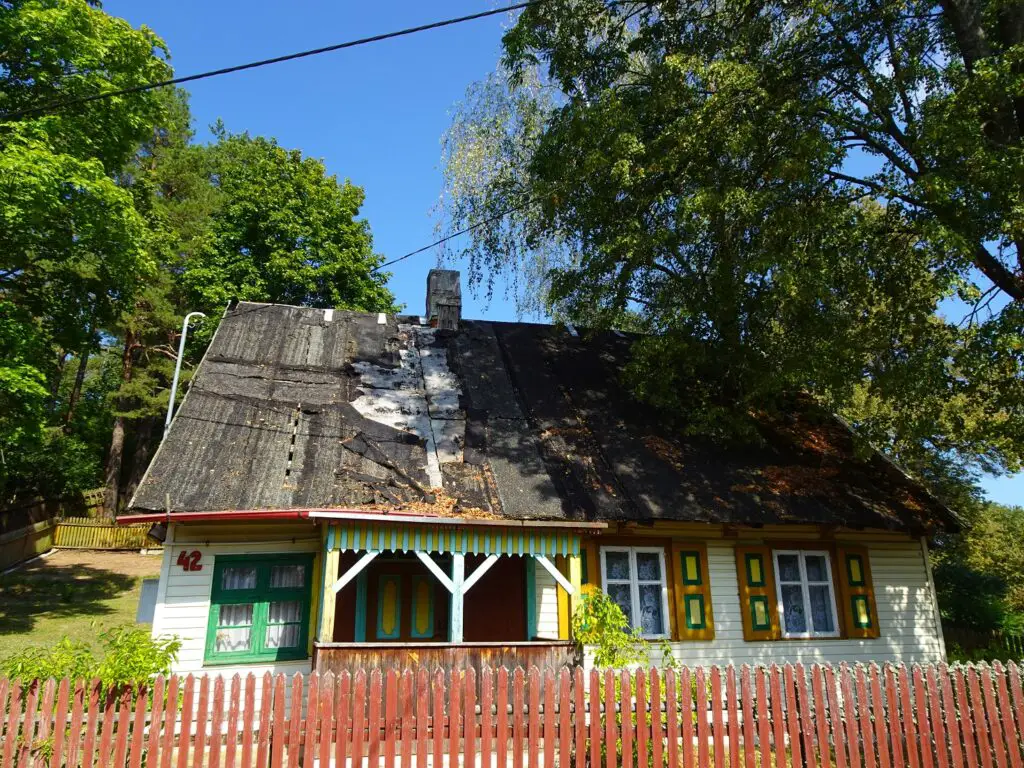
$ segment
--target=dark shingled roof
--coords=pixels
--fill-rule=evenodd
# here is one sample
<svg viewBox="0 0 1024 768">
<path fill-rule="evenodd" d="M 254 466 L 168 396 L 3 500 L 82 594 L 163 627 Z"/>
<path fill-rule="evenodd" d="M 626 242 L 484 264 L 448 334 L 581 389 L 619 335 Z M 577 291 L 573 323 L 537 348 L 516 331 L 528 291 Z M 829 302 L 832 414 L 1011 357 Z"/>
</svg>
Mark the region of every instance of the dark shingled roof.
<svg viewBox="0 0 1024 768">
<path fill-rule="evenodd" d="M 859 458 L 850 431 L 839 420 L 803 404 L 788 418 L 762 425 L 762 439 L 742 447 L 673 434 L 653 410 L 636 401 L 618 382 L 630 354 L 631 339 L 613 332 L 580 338 L 555 325 L 463 321 L 458 332 L 423 331 L 413 318 L 242 303 L 227 312 L 169 432 L 132 501 L 134 511 L 186 511 L 273 509 L 426 509 L 443 505 L 450 512 L 522 519 L 636 521 L 668 520 L 742 524 L 811 523 L 920 532 L 957 527 L 957 517 L 881 456 Z M 426 364 L 440 356 L 459 386 L 442 392 Z M 443 493 L 431 493 L 429 457 L 436 442 Z M 418 419 L 415 403 L 427 403 L 431 418 L 402 429 L 402 419 Z M 445 393 L 459 402 L 442 413 Z M 455 436 L 443 451 L 442 433 Z"/>
</svg>

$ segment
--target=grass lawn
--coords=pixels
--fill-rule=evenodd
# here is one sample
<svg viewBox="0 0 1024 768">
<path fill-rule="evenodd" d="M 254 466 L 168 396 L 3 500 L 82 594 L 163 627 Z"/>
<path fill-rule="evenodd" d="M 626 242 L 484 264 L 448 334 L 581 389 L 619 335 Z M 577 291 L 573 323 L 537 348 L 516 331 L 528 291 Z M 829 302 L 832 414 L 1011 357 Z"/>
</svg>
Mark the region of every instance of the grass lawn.
<svg viewBox="0 0 1024 768">
<path fill-rule="evenodd" d="M 134 552 L 104 552 L 80 550 L 61 550 L 0 577 L 0 660 L 28 646 L 51 645 L 65 635 L 74 640 L 95 644 L 98 632 L 103 629 L 135 621 L 142 579 L 159 576 L 161 560 L 160 556 L 144 556 Z"/>
</svg>

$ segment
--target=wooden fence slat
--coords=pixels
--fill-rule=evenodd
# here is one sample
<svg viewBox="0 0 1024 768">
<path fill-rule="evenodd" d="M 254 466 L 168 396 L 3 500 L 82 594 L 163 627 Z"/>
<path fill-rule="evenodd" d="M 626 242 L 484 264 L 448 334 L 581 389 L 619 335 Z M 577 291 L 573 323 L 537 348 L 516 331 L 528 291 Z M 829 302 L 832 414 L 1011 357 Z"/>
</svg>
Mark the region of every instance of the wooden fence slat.
<svg viewBox="0 0 1024 768">
<path fill-rule="evenodd" d="M 380 724 L 382 697 L 382 675 L 380 669 L 372 669 L 370 676 L 369 694 L 366 703 L 368 709 L 366 718 L 367 728 L 367 759 L 369 768 L 378 768 L 380 762 L 381 744 Z"/>
<path fill-rule="evenodd" d="M 770 715 L 767 693 L 767 670 L 757 666 L 754 671 L 755 679 L 756 702 L 758 723 L 758 734 L 760 761 L 759 768 L 768 768 L 771 762 L 770 757 L 771 730 Z"/>
<path fill-rule="evenodd" d="M 491 738 L 492 674 L 490 669 L 486 667 L 482 670 L 481 679 L 482 692 L 481 699 L 482 718 L 481 737 L 481 753 L 483 764 L 489 766 Z M 427 768 L 427 744 L 426 740 L 427 728 L 427 706 L 429 699 L 425 692 L 428 681 L 426 670 L 422 669 L 420 673 L 421 685 L 424 691 L 418 698 L 417 736 L 418 740 L 417 768 Z"/>
<path fill-rule="evenodd" d="M 438 667 L 433 677 L 432 691 L 433 695 L 432 733 L 433 743 L 433 766 L 442 766 L 443 762 L 445 702 L 444 691 L 444 672 Z M 501 680 L 499 676 L 499 693 L 501 689 Z"/>
<path fill-rule="evenodd" d="M 887 734 L 888 729 L 886 720 L 883 695 L 881 687 L 881 681 L 878 666 L 872 663 L 869 670 L 870 682 L 870 688 L 871 708 L 874 725 L 876 747 L 878 752 L 878 763 L 881 768 L 891 768 Z M 902 766 L 896 766 L 896 768 L 902 768 Z"/>
<path fill-rule="evenodd" d="M 131 739 L 129 751 L 129 768 L 140 768 L 142 764 L 145 727 L 148 705 L 149 687 L 141 686 L 136 689 L 135 713 L 132 725 Z M 219 768 L 211 763 L 210 768 Z"/>
<path fill-rule="evenodd" d="M 1007 768 L 1007 756 L 1002 731 L 1001 720 L 996 702 L 993 682 L 991 674 L 991 667 L 984 665 L 981 672 L 981 682 L 984 706 L 986 714 L 987 728 L 994 752 L 997 768 Z"/>
<path fill-rule="evenodd" d="M 741 668 L 740 681 L 740 686 L 742 721 L 742 731 L 744 768 L 756 768 L 756 756 L 754 710 L 751 671 L 749 664 L 743 664 Z M 690 746 L 684 739 L 684 746 L 687 752 L 691 752 Z"/>
<path fill-rule="evenodd" d="M 388 669 L 384 681 L 384 756 L 386 768 L 394 768 L 396 753 L 396 728 L 401 728 L 398 719 L 398 677 L 396 669 Z M 453 676 L 453 686 L 455 681 Z"/>
<path fill-rule="evenodd" d="M 507 766 L 507 752 L 509 736 L 508 725 L 508 670 L 504 667 L 500 667 L 497 672 L 496 709 L 496 761 L 498 766 Z M 582 708 L 577 708 L 576 729 L 583 728 Z M 582 670 L 577 667 L 576 672 L 579 683 L 577 687 L 579 696 L 582 691 Z M 435 759 L 434 766 L 439 766 L 440 762 Z"/>
<path fill-rule="evenodd" d="M 694 748 L 695 706 L 695 699 L 693 691 L 691 672 L 689 668 L 684 667 L 681 672 L 679 684 L 682 754 L 682 768 L 694 768 L 695 761 Z M 646 768 L 646 763 L 637 766 L 637 768 Z"/>
<path fill-rule="evenodd" d="M 40 755 L 36 753 L 36 743 L 44 745 L 50 738 L 56 687 L 56 681 L 51 678 L 43 682 L 43 694 L 41 700 L 41 706 L 38 723 L 38 731 L 35 739 L 29 746 L 30 760 L 35 768 L 42 768 L 45 762 Z"/>
<path fill-rule="evenodd" d="M 664 736 L 662 716 L 662 692 L 660 675 L 657 669 L 650 669 L 650 676 L 649 700 L 651 716 L 651 755 L 654 766 L 659 766 L 663 765 L 664 744 Z"/>
<path fill-rule="evenodd" d="M 544 742 L 543 752 L 544 768 L 554 768 L 558 741 L 557 732 L 556 697 L 556 682 L 554 670 L 547 668 L 544 673 Z M 466 766 L 475 766 L 475 762 L 468 760 L 471 754 L 468 749 Z"/>
<path fill-rule="evenodd" d="M 452 670 L 450 674 L 448 696 L 449 702 L 448 719 L 449 768 L 457 768 L 460 751 L 460 738 L 462 717 L 461 706 L 461 670 Z M 518 707 L 521 712 L 523 706 L 520 700 Z M 517 684 L 521 684 L 521 679 L 517 679 Z M 520 723 L 520 732 L 522 727 Z"/>
<path fill-rule="evenodd" d="M 399 714 L 401 726 L 401 768 L 411 768 L 414 742 L 414 682 L 412 670 L 405 669 L 399 680 Z"/>
<path fill-rule="evenodd" d="M 222 751 L 221 744 L 221 736 L 223 723 L 224 705 L 224 677 L 218 674 L 214 681 L 213 697 L 210 721 L 210 736 L 208 742 L 209 756 L 207 764 L 210 768 L 220 768 L 221 755 Z"/>
<path fill-rule="evenodd" d="M 111 762 L 114 726 L 116 717 L 118 698 L 114 689 L 108 689 L 105 697 L 97 758 L 98 765 L 102 768 L 107 768 Z"/>
<path fill-rule="evenodd" d="M 75 768 L 78 764 L 78 759 L 81 747 L 82 731 L 82 725 L 85 713 L 86 697 L 86 687 L 84 679 L 75 680 L 71 717 L 68 733 L 66 752 L 66 765 L 70 768 Z M 156 768 L 155 762 L 152 768 Z"/>
<path fill-rule="evenodd" d="M 284 749 L 287 736 L 285 725 L 286 691 L 286 680 L 284 674 L 277 674 L 274 679 L 273 687 L 272 724 L 266 731 L 266 737 L 269 741 L 270 764 L 272 768 L 283 768 Z M 264 734 L 260 733 L 260 743 L 264 741 Z M 261 766 L 266 764 L 261 762 Z"/>
<path fill-rule="evenodd" d="M 941 706 L 945 717 L 945 732 L 948 740 L 951 756 L 951 764 L 953 768 L 963 768 L 963 754 L 961 746 L 960 731 L 956 715 L 956 705 L 952 689 L 952 685 L 949 671 L 946 665 L 941 665 L 938 677 L 942 702 Z M 889 717 L 889 722 L 898 722 L 898 714 L 890 710 Z M 894 740 L 894 754 L 895 752 L 895 738 Z"/>
<path fill-rule="evenodd" d="M 786 664 L 783 668 L 783 676 L 786 728 L 792 765 L 797 766 L 803 763 L 801 756 L 802 748 L 802 735 L 800 717 L 798 707 L 793 664 Z"/>
<path fill-rule="evenodd" d="M 528 768 L 539 768 L 539 749 L 541 745 L 540 722 L 540 678 L 537 666 L 531 666 L 528 673 L 528 694 L 529 698 L 528 717 Z"/>
<path fill-rule="evenodd" d="M 97 724 L 101 708 L 101 702 L 102 693 L 101 684 L 98 679 L 93 678 L 89 685 L 88 713 L 82 751 L 82 758 L 81 765 L 88 767 L 94 766 L 94 755 Z M 5 761 L 4 765 L 11 765 Z"/>
<path fill-rule="evenodd" d="M 996 684 L 998 700 L 998 708 L 1002 723 L 1006 747 L 1012 768 L 1022 768 L 1022 758 L 1020 738 L 1014 723 L 1013 712 L 1008 690 L 1006 669 L 998 661 L 993 664 L 993 671 Z"/>
<path fill-rule="evenodd" d="M 892 760 L 895 768 L 902 768 L 907 765 L 904 761 L 903 739 L 901 731 L 898 726 L 900 722 L 900 716 L 897 681 L 894 669 L 891 665 L 886 665 L 885 672 L 886 718 L 889 724 L 892 752 Z M 960 763 L 955 768 L 963 768 Z"/>
<path fill-rule="evenodd" d="M 517 667 L 514 672 L 513 679 L 513 700 L 512 747 L 513 751 L 512 762 L 514 768 L 522 768 L 523 762 L 525 731 L 524 718 L 525 697 L 524 686 L 524 671 L 522 667 Z"/>
<path fill-rule="evenodd" d="M 771 709 L 770 716 L 773 727 L 773 753 L 776 767 L 780 768 L 786 765 L 785 715 L 783 709 L 783 698 L 780 668 L 774 664 L 770 668 L 770 703 Z"/>
<path fill-rule="evenodd" d="M 1007 666 L 1010 690 L 1012 696 L 1013 706 L 1013 712 L 1016 723 L 1016 728 L 1020 742 L 1024 742 L 1024 688 L 1021 683 L 1019 666 L 1016 663 L 1011 661 Z"/>
<path fill-rule="evenodd" d="M 975 728 L 981 765 L 985 768 L 993 768 L 993 762 L 991 748 L 991 741 L 988 734 L 985 714 L 977 671 L 973 666 L 968 671 L 967 676 L 970 699 L 970 707 Z"/>
<path fill-rule="evenodd" d="M 25 699 L 24 712 L 21 731 L 21 739 L 17 755 L 17 763 L 20 768 L 27 768 L 35 740 L 35 730 L 37 718 L 37 707 L 39 695 L 39 681 L 34 681 L 29 684 L 28 693 Z M 111 725 L 114 718 L 110 717 Z"/>
<path fill-rule="evenodd" d="M 180 721 L 180 732 L 178 738 L 177 768 L 185 768 L 188 764 L 188 759 L 193 708 L 195 681 L 194 676 L 190 674 L 186 677 L 182 697 Z"/>
<path fill-rule="evenodd" d="M 600 728 L 601 722 L 600 712 L 601 708 L 601 683 L 598 670 L 592 668 L 590 672 L 589 685 L 589 695 L 588 700 L 589 704 L 590 746 L 590 768 L 598 768 L 601 764 L 600 756 L 601 738 L 601 732 Z"/>
<path fill-rule="evenodd" d="M 722 706 L 722 695 L 721 674 L 719 666 L 712 666 L 710 672 L 711 691 L 710 702 L 712 713 L 712 742 L 714 746 L 713 760 L 715 768 L 724 768 L 725 739 Z"/>
<path fill-rule="evenodd" d="M 179 680 L 177 675 L 173 675 L 169 678 L 166 688 L 166 695 L 164 709 L 164 725 L 161 746 L 160 760 L 159 764 L 160 768 L 170 768 L 172 761 L 176 726 L 178 719 L 178 702 Z M 91 763 L 83 762 L 83 767 L 87 768 Z M 155 763 L 152 768 L 157 768 Z"/>
<path fill-rule="evenodd" d="M 128 738 L 130 729 L 131 711 L 131 687 L 126 685 L 120 691 L 120 702 L 117 723 L 114 755 L 113 762 L 114 768 L 124 768 L 127 752 Z"/>
<path fill-rule="evenodd" d="M 475 670 L 469 666 L 465 671 L 463 704 L 464 718 L 464 747 L 463 764 L 468 767 L 475 767 L 476 723 L 476 695 L 477 683 Z"/>
<path fill-rule="evenodd" d="M 728 730 L 730 768 L 740 768 L 740 740 L 739 721 L 737 707 L 737 694 L 736 669 L 731 663 L 726 670 L 727 732 Z"/>
<path fill-rule="evenodd" d="M 204 675 L 200 680 L 199 694 L 196 715 L 193 760 L 193 768 L 204 768 L 206 758 L 207 724 L 209 713 L 209 685 L 210 679 L 208 675 Z"/>
<path fill-rule="evenodd" d="M 648 709 L 646 689 L 646 672 L 638 668 L 635 673 L 636 703 L 636 714 L 635 718 L 637 731 L 638 768 L 645 768 L 648 764 L 650 727 L 648 717 Z M 582 765 L 579 748 L 577 750 L 577 766 Z M 577 729 L 581 728 L 580 722 L 582 718 L 578 717 Z"/>
<path fill-rule="evenodd" d="M 842 697 L 842 719 L 845 726 L 845 737 L 848 753 L 850 768 L 860 768 L 861 762 L 861 754 L 859 728 L 859 722 L 857 716 L 857 705 L 854 692 L 853 675 L 847 664 L 841 664 L 839 670 L 839 684 Z"/>
<path fill-rule="evenodd" d="M 815 734 L 813 717 L 806 682 L 805 670 L 802 664 L 797 663 L 794 667 L 793 674 L 797 700 L 797 712 L 799 719 L 804 764 L 805 768 L 817 768 L 817 760 L 815 744 Z"/>
<path fill-rule="evenodd" d="M 260 720 L 256 721 L 256 676 L 252 673 L 248 673 L 246 680 L 245 702 L 242 715 L 243 725 L 241 760 L 241 768 L 247 768 L 253 765 L 252 761 L 254 734 L 254 722 L 258 722 L 262 732 L 269 722 L 270 696 L 272 686 L 269 673 L 265 674 L 261 690 L 259 716 Z M 266 766 L 265 757 L 266 753 L 264 750 L 262 762 L 257 758 L 257 765 Z M 260 748 L 259 741 L 257 741 L 257 753 L 259 756 Z"/>
<path fill-rule="evenodd" d="M 919 764 L 918 757 L 919 743 L 913 709 L 911 691 L 911 679 L 910 674 L 906 666 L 901 664 L 898 671 L 898 680 L 900 692 L 900 704 L 904 715 L 902 719 L 905 738 L 906 755 L 908 768 L 918 768 Z"/>
<path fill-rule="evenodd" d="M 54 718 L 54 730 L 53 747 L 50 759 L 50 768 L 59 768 L 63 762 L 66 738 L 66 727 L 70 690 L 70 680 L 66 678 L 60 680 Z M 6 697 L 0 693 L 0 703 Z"/>
<path fill-rule="evenodd" d="M 968 768 L 978 768 L 978 756 L 977 743 L 974 731 L 974 723 L 967 697 L 967 686 L 966 679 L 961 670 L 957 669 L 952 672 L 953 683 L 957 706 L 960 717 L 960 729 L 965 757 Z"/>
<path fill-rule="evenodd" d="M 829 734 L 828 718 L 831 713 L 827 713 L 828 702 L 823 689 L 823 677 L 820 665 L 814 664 L 810 667 L 811 683 L 811 694 L 815 708 L 815 724 L 817 731 L 818 753 L 823 768 L 829 768 L 832 764 Z"/>
<path fill-rule="evenodd" d="M 618 738 L 616 724 L 616 703 L 614 672 L 610 668 L 604 671 L 603 687 L 604 715 L 605 734 L 604 738 L 605 754 L 605 768 L 617 768 L 618 764 L 617 748 Z"/>
<path fill-rule="evenodd" d="M 834 669 L 830 666 L 824 669 L 824 685 L 828 702 L 829 714 L 829 729 L 836 768 L 847 768 L 847 744 L 844 713 L 840 706 L 839 699 L 842 682 L 842 674 L 838 680 Z"/>
<path fill-rule="evenodd" d="M 241 691 L 241 679 L 239 674 L 235 673 L 232 677 L 230 686 L 227 719 L 227 727 L 225 739 L 224 768 L 236 768 L 236 762 Z"/>
<path fill-rule="evenodd" d="M 926 679 L 928 692 L 930 717 L 936 761 L 938 768 L 949 768 L 948 744 L 946 738 L 946 731 L 941 706 L 938 683 L 934 666 L 928 666 L 926 673 Z"/>
<path fill-rule="evenodd" d="M 921 752 L 921 768 L 933 768 L 934 763 L 933 759 L 934 749 L 924 678 L 924 674 L 920 666 L 915 664 L 912 671 L 914 690 L 914 707 L 917 717 L 918 736 Z"/>
<path fill-rule="evenodd" d="M 695 672 L 694 695 L 694 705 L 696 716 L 696 726 L 698 759 L 697 764 L 703 768 L 710 765 L 709 744 L 709 728 L 707 708 L 708 704 L 708 690 L 704 668 L 698 667 Z"/>
<path fill-rule="evenodd" d="M 666 730 L 667 742 L 668 766 L 679 766 L 679 713 L 676 671 L 672 668 L 667 668 L 665 673 Z M 623 707 L 625 708 L 627 699 L 628 693 L 623 696 Z"/>
<path fill-rule="evenodd" d="M 621 762 L 623 768 L 633 768 L 633 739 L 634 731 L 633 708 L 633 692 L 632 677 L 629 671 L 624 669 L 619 675 L 622 746 Z M 568 740 L 562 742 L 560 754 L 564 754 L 566 762 L 559 765 L 568 765 Z M 567 716 L 563 716 L 563 729 L 568 733 L 568 721 Z M 567 690 L 563 694 L 567 705 L 568 701 Z M 567 678 L 567 672 L 563 670 L 563 680 Z"/>
<path fill-rule="evenodd" d="M 316 737 L 319 724 L 319 713 L 320 683 L 319 674 L 314 671 L 309 675 L 308 680 L 304 718 L 299 716 L 303 713 L 293 709 L 291 717 L 293 734 L 301 734 L 302 747 L 301 756 L 301 765 L 312 767 L 318 746 Z M 298 764 L 299 746 L 299 738 L 291 738 L 293 749 L 296 755 L 296 768 Z M 293 680 L 293 689 L 297 682 L 301 690 L 301 675 L 297 680 Z M 289 763 L 293 762 L 289 756 Z"/>
<path fill-rule="evenodd" d="M 335 753 L 335 766 L 344 767 L 349 756 L 356 760 L 352 739 L 354 739 L 354 730 L 350 731 L 353 720 L 352 696 L 353 682 L 350 672 L 346 670 L 341 673 L 336 687 L 334 712 L 336 721 L 335 731 L 336 731 L 334 747 Z M 423 696 L 428 695 L 425 690 Z M 361 762 L 361 753 L 358 758 Z"/>
<path fill-rule="evenodd" d="M 868 697 L 866 676 L 863 667 L 858 666 L 855 671 L 856 698 L 861 744 L 861 755 L 864 768 L 876 768 L 876 751 L 874 747 L 874 736 L 871 721 L 870 701 Z"/>
<path fill-rule="evenodd" d="M 11 687 L 10 699 L 8 705 L 8 714 L 2 756 L 2 766 L 11 766 L 13 762 L 14 751 L 21 722 L 22 691 L 20 681 L 14 681 Z"/>
<path fill-rule="evenodd" d="M 335 675 L 329 671 L 320 680 L 319 700 L 317 704 L 319 726 L 318 753 L 319 765 L 325 768 L 329 768 L 331 761 L 335 722 L 334 711 L 335 689 Z"/>
<path fill-rule="evenodd" d="M 151 768 L 159 767 L 160 749 L 159 751 L 166 681 L 162 673 L 154 679 L 152 689 L 152 706 L 149 715 L 149 725 L 146 745 L 146 765 Z M 70 759 L 67 764 L 73 768 L 74 764 Z"/>
</svg>

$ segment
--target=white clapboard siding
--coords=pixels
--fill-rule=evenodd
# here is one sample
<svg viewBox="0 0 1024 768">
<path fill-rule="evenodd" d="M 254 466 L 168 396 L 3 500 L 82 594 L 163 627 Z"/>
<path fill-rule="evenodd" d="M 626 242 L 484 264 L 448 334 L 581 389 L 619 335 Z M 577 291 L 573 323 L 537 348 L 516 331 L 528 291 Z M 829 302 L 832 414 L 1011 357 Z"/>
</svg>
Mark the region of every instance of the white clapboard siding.
<svg viewBox="0 0 1024 768">
<path fill-rule="evenodd" d="M 731 543 L 708 543 L 709 572 L 715 623 L 715 640 L 707 642 L 675 642 L 671 644 L 674 656 L 684 664 L 761 664 L 791 662 L 813 663 L 866 662 L 937 662 L 943 659 L 943 650 L 927 563 L 918 540 L 909 540 L 905 542 L 871 543 L 868 547 L 878 613 L 880 637 L 876 639 L 837 639 L 783 640 L 768 642 L 748 642 L 744 640 L 734 551 Z"/>
<path fill-rule="evenodd" d="M 251 526 L 232 526 L 234 542 L 229 541 L 223 526 L 216 530 L 190 529 L 172 523 L 169 540 L 174 542 L 164 548 L 161 578 L 153 624 L 154 637 L 177 635 L 182 643 L 173 671 L 179 673 L 220 675 L 229 678 L 237 673 L 244 679 L 251 671 L 257 678 L 257 697 L 259 697 L 264 672 L 286 674 L 289 678 L 297 672 L 306 673 L 311 672 L 311 660 L 230 666 L 203 666 L 214 566 L 218 555 L 318 552 L 320 544 L 319 532 L 313 528 L 296 531 L 266 527 L 254 530 Z M 202 570 L 187 571 L 177 564 L 179 552 L 200 551 Z M 253 538 L 244 544 L 236 542 L 247 537 Z"/>
<path fill-rule="evenodd" d="M 555 640 L 559 639 L 558 615 L 557 584 L 551 574 L 543 567 L 538 564 L 534 569 L 535 577 L 535 610 L 538 638 Z"/>
</svg>

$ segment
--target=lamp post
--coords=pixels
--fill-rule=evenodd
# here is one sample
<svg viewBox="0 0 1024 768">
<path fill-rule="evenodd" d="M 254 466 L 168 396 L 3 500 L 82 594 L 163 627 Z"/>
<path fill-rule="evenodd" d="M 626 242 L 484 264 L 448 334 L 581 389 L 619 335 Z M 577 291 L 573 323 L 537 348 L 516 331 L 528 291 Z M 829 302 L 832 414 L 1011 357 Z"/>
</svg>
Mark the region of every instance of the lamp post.
<svg viewBox="0 0 1024 768">
<path fill-rule="evenodd" d="M 177 358 L 170 392 L 170 396 L 165 423 L 164 437 L 166 437 L 172 418 L 174 407 L 176 393 L 188 330 L 191 318 L 196 317 L 207 317 L 204 313 L 196 311 L 188 313 L 185 317 L 183 322 Z"/>
</svg>

